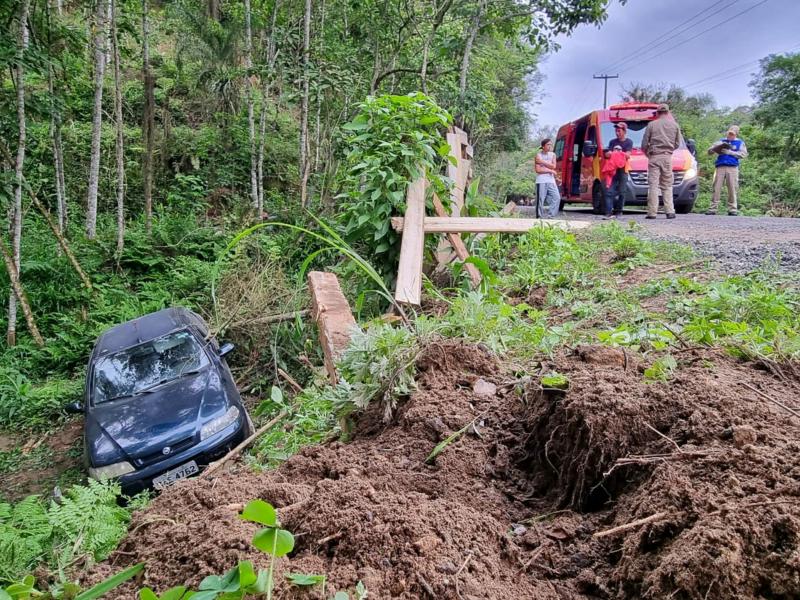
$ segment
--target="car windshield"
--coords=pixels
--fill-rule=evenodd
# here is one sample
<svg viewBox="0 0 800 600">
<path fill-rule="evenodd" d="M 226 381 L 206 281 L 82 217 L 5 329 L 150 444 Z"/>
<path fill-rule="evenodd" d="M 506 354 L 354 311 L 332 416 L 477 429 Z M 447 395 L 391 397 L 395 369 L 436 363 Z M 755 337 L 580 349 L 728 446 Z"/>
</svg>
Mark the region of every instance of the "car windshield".
<svg viewBox="0 0 800 600">
<path fill-rule="evenodd" d="M 632 140 L 634 149 L 641 149 L 641 144 L 648 121 L 638 121 L 630 120 L 625 122 L 628 125 L 626 137 Z M 607 149 L 611 140 L 616 139 L 616 133 L 614 128 L 615 122 L 603 122 L 601 125 L 601 137 L 603 144 L 603 148 Z M 682 139 L 680 148 L 685 147 Z"/>
<path fill-rule="evenodd" d="M 186 330 L 173 332 L 104 357 L 99 360 L 94 369 L 94 381 L 95 385 L 94 402 L 101 403 L 146 392 L 150 388 L 171 381 L 188 374 L 195 373 L 207 365 L 209 361 L 196 339 Z"/>
</svg>

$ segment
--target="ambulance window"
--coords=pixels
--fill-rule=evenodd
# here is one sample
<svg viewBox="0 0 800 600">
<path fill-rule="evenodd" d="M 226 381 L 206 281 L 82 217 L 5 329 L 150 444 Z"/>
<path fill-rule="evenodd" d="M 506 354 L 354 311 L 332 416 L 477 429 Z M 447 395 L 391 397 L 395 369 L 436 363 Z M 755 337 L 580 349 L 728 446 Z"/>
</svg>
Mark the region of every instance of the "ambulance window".
<svg viewBox="0 0 800 600">
<path fill-rule="evenodd" d="M 561 160 L 563 158 L 563 154 L 565 142 L 565 138 L 557 138 L 554 150 L 557 160 Z"/>
</svg>

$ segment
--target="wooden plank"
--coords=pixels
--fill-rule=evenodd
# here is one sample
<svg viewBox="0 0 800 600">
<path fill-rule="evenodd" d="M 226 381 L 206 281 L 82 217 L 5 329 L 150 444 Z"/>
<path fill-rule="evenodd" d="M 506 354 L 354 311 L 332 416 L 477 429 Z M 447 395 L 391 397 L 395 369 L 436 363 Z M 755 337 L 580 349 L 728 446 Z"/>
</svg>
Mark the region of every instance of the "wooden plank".
<svg viewBox="0 0 800 600">
<path fill-rule="evenodd" d="M 451 233 L 446 234 L 454 253 L 461 261 L 465 261 L 469 258 L 469 254 L 464 243 L 459 234 Z M 481 281 L 481 274 L 473 263 L 466 263 L 465 267 L 470 276 L 473 286 L 477 287 Z M 447 217 L 448 215 L 444 206 L 436 194 L 433 194 L 433 202 L 434 210 L 439 217 Z"/>
<path fill-rule="evenodd" d="M 428 180 L 422 177 L 409 184 L 406 200 L 407 206 L 404 221 L 405 225 L 402 238 L 395 294 L 397 302 L 418 306 L 421 301 L 422 275 L 424 245 L 425 195 Z"/>
<path fill-rule="evenodd" d="M 571 230 L 577 230 L 591 227 L 592 223 L 587 221 L 572 221 L 548 219 L 496 218 L 468 217 L 427 217 L 424 221 L 424 233 L 524 233 L 535 227 L 559 227 Z M 394 216 L 391 220 L 392 227 L 397 231 L 404 231 L 404 218 Z"/>
<path fill-rule="evenodd" d="M 318 326 L 320 343 L 323 349 L 324 363 L 330 379 L 333 384 L 338 383 L 338 375 L 336 371 L 335 363 L 349 344 L 352 333 L 358 326 L 353 316 L 347 300 L 341 290 L 337 277 L 332 273 L 312 271 L 308 275 L 308 284 L 311 295 L 313 316 Z"/>
</svg>

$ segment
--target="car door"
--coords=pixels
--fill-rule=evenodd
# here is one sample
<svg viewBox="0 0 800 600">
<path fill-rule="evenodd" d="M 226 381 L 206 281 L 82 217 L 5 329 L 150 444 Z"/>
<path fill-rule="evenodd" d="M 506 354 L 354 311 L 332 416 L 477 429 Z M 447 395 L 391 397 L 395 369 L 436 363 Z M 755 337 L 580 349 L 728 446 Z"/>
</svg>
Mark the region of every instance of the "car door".
<svg viewBox="0 0 800 600">
<path fill-rule="evenodd" d="M 580 194 L 582 199 L 591 200 L 592 194 L 592 188 L 594 181 L 594 163 L 596 154 L 588 157 L 583 154 L 581 156 Z M 596 126 L 592 124 L 587 129 L 584 146 L 588 143 L 597 144 L 598 139 Z"/>
</svg>

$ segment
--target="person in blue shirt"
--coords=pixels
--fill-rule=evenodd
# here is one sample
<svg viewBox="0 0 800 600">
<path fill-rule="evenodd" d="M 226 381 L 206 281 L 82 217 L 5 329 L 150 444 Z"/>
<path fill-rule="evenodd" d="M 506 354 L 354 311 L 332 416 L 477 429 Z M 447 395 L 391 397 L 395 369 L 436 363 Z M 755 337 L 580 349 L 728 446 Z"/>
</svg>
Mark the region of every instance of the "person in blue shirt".
<svg viewBox="0 0 800 600">
<path fill-rule="evenodd" d="M 738 201 L 737 197 L 739 178 L 739 164 L 740 160 L 747 157 L 748 153 L 744 141 L 739 138 L 739 126 L 733 125 L 728 130 L 726 136 L 711 146 L 708 151 L 709 154 L 718 154 L 715 164 L 715 169 L 712 200 L 709 209 L 705 214 L 712 215 L 716 214 L 719 205 L 723 183 L 727 185 L 728 195 L 728 215 L 733 216 L 738 215 Z"/>
</svg>

